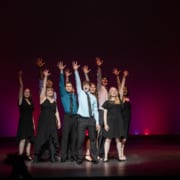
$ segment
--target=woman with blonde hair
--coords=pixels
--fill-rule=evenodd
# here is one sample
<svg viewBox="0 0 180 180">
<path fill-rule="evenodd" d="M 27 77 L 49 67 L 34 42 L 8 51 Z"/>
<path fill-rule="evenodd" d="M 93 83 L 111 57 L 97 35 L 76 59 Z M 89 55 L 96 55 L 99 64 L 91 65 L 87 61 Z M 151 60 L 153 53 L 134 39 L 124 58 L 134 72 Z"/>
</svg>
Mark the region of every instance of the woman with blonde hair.
<svg viewBox="0 0 180 180">
<path fill-rule="evenodd" d="M 40 97 L 40 101 L 41 109 L 38 122 L 37 133 L 34 149 L 34 161 L 35 163 L 39 161 L 43 148 L 44 145 L 48 143 L 49 145 L 50 157 L 50 161 L 53 162 L 57 161 L 56 156 L 55 158 L 56 153 L 59 149 L 59 145 L 58 134 L 57 129 L 61 129 L 61 125 L 59 113 L 56 100 L 54 96 L 54 90 L 52 87 L 48 87 L 46 86 L 47 82 L 47 78 L 50 74 L 48 70 L 44 70 L 43 72 L 44 74 L 43 87 L 41 91 Z"/>
<path fill-rule="evenodd" d="M 112 86 L 109 90 L 109 96 L 107 101 L 105 101 L 102 107 L 104 108 L 104 135 L 106 139 L 105 138 L 104 151 L 104 162 L 108 162 L 108 155 L 110 148 L 111 141 L 114 137 L 115 138 L 117 151 L 118 153 L 118 160 L 120 160 L 121 156 L 121 142 L 120 140 L 123 135 L 124 135 L 123 128 L 123 123 L 122 108 L 122 104 L 120 100 L 120 99 L 122 96 L 122 94 L 121 93 L 119 98 L 119 94 L 117 88 L 113 87 Z"/>
</svg>

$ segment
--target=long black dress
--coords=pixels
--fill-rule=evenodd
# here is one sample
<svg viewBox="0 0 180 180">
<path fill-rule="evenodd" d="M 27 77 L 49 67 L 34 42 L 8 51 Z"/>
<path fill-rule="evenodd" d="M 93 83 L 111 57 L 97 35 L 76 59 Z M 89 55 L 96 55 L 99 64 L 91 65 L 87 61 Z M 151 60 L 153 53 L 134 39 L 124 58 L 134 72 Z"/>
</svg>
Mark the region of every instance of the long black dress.
<svg viewBox="0 0 180 180">
<path fill-rule="evenodd" d="M 24 139 L 29 140 L 32 144 L 34 141 L 34 136 L 33 119 L 33 115 L 34 107 L 33 103 L 29 104 L 23 97 L 21 105 L 19 105 L 19 110 L 20 116 L 18 124 L 17 133 L 17 138 L 16 140 L 18 144 L 20 140 Z"/>
<path fill-rule="evenodd" d="M 35 155 L 40 155 L 44 149 L 43 150 L 43 146 L 50 142 L 52 142 L 53 147 L 54 146 L 56 153 L 59 149 L 58 133 L 57 129 L 55 111 L 56 113 L 56 104 L 55 100 L 52 104 L 47 98 L 41 105 L 41 109 L 39 119 L 38 121 L 37 134 L 35 142 L 34 151 Z"/>
<path fill-rule="evenodd" d="M 106 100 L 102 106 L 104 108 L 108 110 L 107 115 L 107 123 L 109 126 L 109 131 L 105 131 L 104 129 L 104 137 L 112 139 L 110 138 L 119 138 L 125 136 L 123 125 L 123 116 L 122 111 L 123 107 L 122 103 L 120 104 L 116 104 L 112 101 L 107 100 L 107 102 Z"/>
</svg>

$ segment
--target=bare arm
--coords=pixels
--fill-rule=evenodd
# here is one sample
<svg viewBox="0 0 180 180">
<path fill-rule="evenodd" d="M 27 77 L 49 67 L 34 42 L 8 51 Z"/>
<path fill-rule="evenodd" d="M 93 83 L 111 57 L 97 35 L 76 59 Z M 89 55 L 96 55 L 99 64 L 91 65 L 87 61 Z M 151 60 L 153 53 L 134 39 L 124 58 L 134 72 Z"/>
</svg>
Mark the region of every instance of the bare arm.
<svg viewBox="0 0 180 180">
<path fill-rule="evenodd" d="M 89 69 L 87 65 L 83 66 L 82 70 L 83 70 L 85 77 L 86 81 L 90 82 L 90 80 L 88 74 L 91 70 Z"/>
<path fill-rule="evenodd" d="M 121 84 L 119 74 L 120 74 L 120 70 L 119 70 L 116 68 L 113 69 L 113 74 L 116 75 L 117 85 L 117 86 L 120 93 L 120 88 Z"/>
<path fill-rule="evenodd" d="M 104 109 L 104 128 L 107 132 L 109 129 L 109 127 L 107 123 L 107 109 Z"/>
<path fill-rule="evenodd" d="M 23 72 L 20 70 L 18 73 L 19 87 L 19 105 L 21 105 L 23 97 L 23 83 L 22 76 Z"/>
<path fill-rule="evenodd" d="M 32 119 L 33 123 L 33 128 L 35 131 L 35 126 L 34 115 Z"/>
<path fill-rule="evenodd" d="M 58 107 L 56 105 L 56 113 L 55 114 L 56 118 L 57 128 L 60 129 L 61 127 L 60 115 L 59 114 Z"/>
<path fill-rule="evenodd" d="M 96 57 L 96 63 L 98 68 L 97 71 L 97 89 L 99 90 L 101 87 L 102 74 L 101 70 L 101 66 L 103 62 L 103 60 L 102 60 L 98 57 Z"/>
<path fill-rule="evenodd" d="M 43 75 L 44 73 L 43 86 L 43 87 L 40 94 L 40 104 L 42 104 L 42 103 L 46 97 L 46 90 L 47 78 L 50 74 L 48 70 L 44 70 Z"/>
<path fill-rule="evenodd" d="M 123 90 L 125 85 L 126 79 L 127 75 L 128 77 L 128 72 L 126 69 L 123 73 L 123 75 L 121 84 L 119 92 L 121 100 L 123 97 Z"/>
</svg>

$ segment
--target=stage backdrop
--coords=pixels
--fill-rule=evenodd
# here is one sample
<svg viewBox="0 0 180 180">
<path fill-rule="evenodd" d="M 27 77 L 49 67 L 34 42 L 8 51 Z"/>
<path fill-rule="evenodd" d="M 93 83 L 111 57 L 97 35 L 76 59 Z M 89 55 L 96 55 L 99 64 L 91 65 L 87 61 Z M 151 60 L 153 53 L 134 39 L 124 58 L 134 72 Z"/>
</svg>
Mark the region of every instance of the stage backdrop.
<svg viewBox="0 0 180 180">
<path fill-rule="evenodd" d="M 37 125 L 39 110 L 38 70 L 35 64 L 36 58 L 40 56 L 45 60 L 46 66 L 50 71 L 58 97 L 57 101 L 62 121 L 63 119 L 63 113 L 58 89 L 59 73 L 56 64 L 61 59 L 73 73 L 71 62 L 75 60 L 81 65 L 80 72 L 82 80 L 84 80 L 81 67 L 87 64 L 91 70 L 89 76 L 92 81 L 96 83 L 96 74 L 97 68 L 95 62 L 95 57 L 100 56 L 104 61 L 102 68 L 103 76 L 107 77 L 109 81 L 109 87 L 116 86 L 116 81 L 115 77 L 112 73 L 112 69 L 117 66 L 121 71 L 128 70 L 127 85 L 129 89 L 130 97 L 132 105 L 132 115 L 130 129 L 130 134 L 135 135 L 155 135 L 180 134 L 180 115 L 179 111 L 180 103 L 180 88 L 179 81 L 180 75 L 179 66 L 180 52 L 179 48 L 180 36 L 180 24 L 179 3 L 172 1 L 147 1 L 149 2 L 139 1 L 116 2 L 108 1 L 104 2 L 88 1 L 71 1 L 66 2 L 60 1 L 47 2 L 41 1 L 32 1 L 28 3 L 7 2 L 2 5 L 1 9 L 2 24 L 0 29 L 1 41 L 0 68 L 1 86 L 0 91 L 1 95 L 0 114 L 0 137 L 15 137 L 17 129 L 19 114 L 17 103 L 18 99 L 18 70 L 22 68 L 25 87 L 29 87 L 32 91 L 35 108 L 34 116 Z M 72 73 L 71 77 L 74 84 L 74 74 Z"/>
</svg>

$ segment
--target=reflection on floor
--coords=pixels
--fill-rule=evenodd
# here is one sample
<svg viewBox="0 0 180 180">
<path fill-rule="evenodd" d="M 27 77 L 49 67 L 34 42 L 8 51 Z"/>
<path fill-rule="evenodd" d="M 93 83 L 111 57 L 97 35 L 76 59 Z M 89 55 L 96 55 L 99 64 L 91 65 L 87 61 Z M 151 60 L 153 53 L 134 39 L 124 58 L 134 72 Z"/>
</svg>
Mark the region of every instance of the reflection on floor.
<svg viewBox="0 0 180 180">
<path fill-rule="evenodd" d="M 47 161 L 43 161 L 36 164 L 24 160 L 16 155 L 17 147 L 14 140 L 8 138 L 4 138 L 0 140 L 0 178 L 12 178 L 16 177 L 35 178 L 78 178 L 82 177 L 99 179 L 101 178 L 105 179 L 110 177 L 112 178 L 121 176 L 125 177 L 132 176 L 180 176 L 180 136 L 130 136 L 126 145 L 125 151 L 127 156 L 127 161 L 118 161 L 116 147 L 113 140 L 110 150 L 109 162 L 105 163 L 101 161 L 97 164 L 93 164 L 90 162 L 85 161 L 80 165 L 76 164 L 76 162 L 68 162 L 63 163 L 59 161 L 54 163 Z"/>
</svg>

